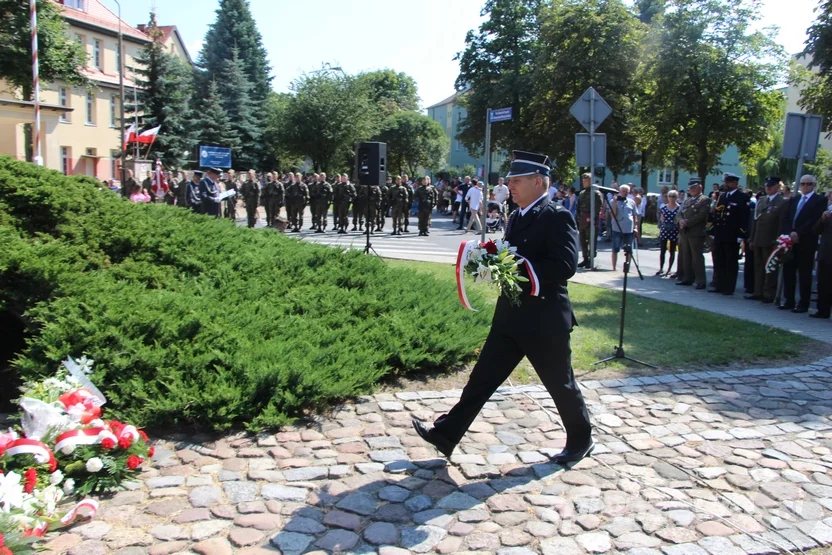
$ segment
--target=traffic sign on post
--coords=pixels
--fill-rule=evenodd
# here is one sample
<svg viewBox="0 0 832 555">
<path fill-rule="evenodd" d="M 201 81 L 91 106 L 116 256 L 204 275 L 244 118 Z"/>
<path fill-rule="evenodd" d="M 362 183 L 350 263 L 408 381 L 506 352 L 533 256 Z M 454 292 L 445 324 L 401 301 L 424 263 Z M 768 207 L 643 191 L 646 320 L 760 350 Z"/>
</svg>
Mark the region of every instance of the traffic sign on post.
<svg viewBox="0 0 832 555">
<path fill-rule="evenodd" d="M 606 167 L 606 134 L 598 133 L 591 135 L 587 133 L 579 133 L 575 135 L 576 143 L 576 163 L 578 167 L 588 166 L 596 167 Z"/>
<path fill-rule="evenodd" d="M 593 87 L 589 87 L 575 103 L 570 109 L 570 113 L 576 118 L 589 133 L 594 133 L 595 129 L 611 114 L 612 109 Z"/>
<path fill-rule="evenodd" d="M 795 113 L 788 113 L 786 120 L 784 139 L 782 150 L 782 157 L 789 159 L 797 159 L 803 154 L 804 161 L 814 161 L 818 147 L 820 134 L 822 127 L 822 116 L 818 115 Z M 806 144 L 801 147 L 801 142 L 804 132 L 804 127 L 806 132 Z"/>
<path fill-rule="evenodd" d="M 492 109 L 489 112 L 489 123 L 492 123 L 502 121 L 508 121 L 513 119 L 512 114 L 512 107 L 504 107 L 506 108 Z"/>
</svg>

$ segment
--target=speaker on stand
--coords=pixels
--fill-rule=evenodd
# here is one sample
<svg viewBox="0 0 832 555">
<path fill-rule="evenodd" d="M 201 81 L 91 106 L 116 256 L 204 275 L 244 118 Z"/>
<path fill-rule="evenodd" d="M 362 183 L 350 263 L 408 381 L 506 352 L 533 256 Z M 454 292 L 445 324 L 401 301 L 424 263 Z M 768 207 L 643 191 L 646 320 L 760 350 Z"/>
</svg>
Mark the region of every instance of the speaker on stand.
<svg viewBox="0 0 832 555">
<path fill-rule="evenodd" d="M 370 240 L 370 233 L 372 226 L 370 220 L 370 186 L 380 186 L 386 183 L 387 173 L 386 167 L 387 155 L 387 144 L 380 142 L 357 142 L 355 150 L 356 164 L 356 181 L 360 187 L 368 186 L 365 211 L 366 225 L 366 240 L 365 253 L 373 252 L 377 256 L 381 257 L 372 247 Z"/>
</svg>

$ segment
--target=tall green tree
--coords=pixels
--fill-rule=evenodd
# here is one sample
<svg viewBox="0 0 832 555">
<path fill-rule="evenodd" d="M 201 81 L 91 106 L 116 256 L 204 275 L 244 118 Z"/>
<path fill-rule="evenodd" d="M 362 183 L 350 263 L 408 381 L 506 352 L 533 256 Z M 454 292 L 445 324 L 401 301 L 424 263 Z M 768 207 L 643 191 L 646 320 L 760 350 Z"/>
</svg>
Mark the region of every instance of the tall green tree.
<svg viewBox="0 0 832 555">
<path fill-rule="evenodd" d="M 81 69 L 86 63 L 87 55 L 82 45 L 78 44 L 69 34 L 69 28 L 62 15 L 63 8 L 57 3 L 50 0 L 38 0 L 36 5 L 38 14 L 38 45 L 39 77 L 41 82 L 46 83 L 60 80 L 72 85 L 87 86 L 89 81 L 81 74 Z M 31 100 L 33 95 L 32 82 L 32 61 L 29 4 L 28 0 L 0 0 L 0 78 L 5 80 L 14 87 L 22 90 L 24 99 Z"/>
<path fill-rule="evenodd" d="M 382 127 L 377 139 L 387 144 L 387 151 L 390 168 L 399 174 L 406 172 L 411 175 L 416 175 L 420 168 L 440 168 L 446 163 L 450 142 L 444 130 L 440 124 L 429 117 L 413 111 L 404 111 L 392 115 L 383 122 Z"/>
<path fill-rule="evenodd" d="M 281 131 L 284 144 L 291 145 L 292 153 L 310 158 L 315 170 L 331 173 L 333 169 L 340 169 L 353 150 L 355 142 L 371 137 L 376 131 L 377 118 L 366 85 L 354 77 L 319 71 L 304 75 L 292 83 L 291 88 L 294 93 L 287 107 Z"/>
<path fill-rule="evenodd" d="M 242 60 L 238 55 L 238 51 L 235 47 L 232 51 L 232 57 L 225 61 L 217 83 L 219 92 L 223 100 L 223 106 L 230 121 L 230 129 L 240 140 L 240 146 L 233 151 L 232 162 L 235 168 L 246 170 L 254 168 L 260 160 L 263 148 L 261 140 L 262 130 L 259 119 L 256 115 L 259 105 L 251 99 L 252 88 L 245 73 Z"/>
<path fill-rule="evenodd" d="M 668 0 L 636 0 L 635 4 L 635 8 L 639 18 L 642 23 L 649 24 L 653 22 L 654 18 L 664 13 Z"/>
<path fill-rule="evenodd" d="M 203 48 L 198 58 L 197 65 L 207 73 L 207 80 L 219 76 L 224 70 L 226 61 L 232 59 L 234 49 L 238 49 L 238 57 L 242 60 L 246 75 L 251 83 L 251 97 L 258 105 L 265 101 L 270 90 L 271 77 L 269 75 L 270 69 L 265 48 L 262 43 L 262 37 L 252 16 L 248 0 L 220 0 L 216 21 L 210 25 L 205 37 Z"/>
<path fill-rule="evenodd" d="M 634 108 L 639 97 L 636 77 L 643 50 L 644 26 L 620 0 L 559 0 L 540 10 L 541 30 L 534 79 L 534 95 L 529 105 L 535 117 L 528 125 L 527 134 L 534 142 L 534 149 L 548 153 L 557 166 L 569 167 L 574 156 L 575 143 L 574 132 L 585 132 L 568 110 L 588 87 L 593 86 L 612 108 L 612 113 L 597 130 L 607 134 L 607 167 L 616 175 L 629 171 L 638 157 L 634 149 L 633 122 Z"/>
<path fill-rule="evenodd" d="M 285 171 L 297 171 L 303 162 L 303 158 L 293 153 L 286 141 L 285 135 L 282 131 L 282 125 L 285 120 L 289 104 L 292 98 L 291 94 L 271 92 L 267 100 L 265 107 L 266 123 L 263 134 L 262 140 L 264 147 L 264 153 L 263 162 L 265 167 L 270 170 Z"/>
<path fill-rule="evenodd" d="M 241 142 L 239 137 L 231 126 L 231 121 L 223 105 L 216 81 L 213 80 L 209 82 L 205 97 L 199 102 L 195 113 L 196 117 L 194 124 L 195 133 L 200 145 L 220 146 L 236 150 L 240 148 Z"/>
<path fill-rule="evenodd" d="M 736 144 L 741 154 L 768 140 L 768 128 L 778 116 L 783 95 L 773 88 L 782 79 L 785 60 L 782 49 L 764 32 L 751 32 L 751 25 L 758 17 L 757 4 L 750 0 L 675 0 L 664 17 L 657 57 L 651 69 L 656 89 L 649 99 L 657 134 L 657 156 L 662 159 L 676 157 L 684 168 L 704 178 L 719 165 L 721 155 L 728 146 Z"/>
<path fill-rule="evenodd" d="M 194 145 L 190 123 L 191 119 L 190 108 L 192 85 L 192 71 L 172 54 L 166 51 L 162 42 L 162 33 L 158 27 L 154 13 L 151 14 L 147 33 L 152 41 L 143 48 L 136 57 L 137 66 L 136 71 L 137 99 L 139 103 L 138 116 L 140 128 L 162 127 L 152 147 L 154 155 L 160 156 L 165 166 L 172 168 L 181 168 L 187 154 Z M 125 113 L 135 112 L 135 105 L 125 103 Z"/>
<path fill-rule="evenodd" d="M 419 102 L 418 91 L 415 79 L 403 72 L 397 72 L 391 69 L 385 69 L 358 74 L 356 78 L 368 89 L 369 98 L 378 108 L 382 119 L 401 111 L 417 111 Z"/>
<path fill-rule="evenodd" d="M 481 15 L 487 19 L 482 23 L 477 32 L 472 30 L 467 33 L 465 50 L 457 55 L 460 65 L 460 72 L 455 84 L 456 90 L 465 93 L 459 97 L 459 103 L 467 109 L 467 116 L 460 124 L 457 137 L 471 153 L 482 153 L 484 146 L 485 121 L 488 108 L 513 107 L 513 120 L 492 127 L 492 149 L 528 149 L 532 146 L 526 132 L 530 124 L 538 115 L 528 109 L 532 94 L 532 77 L 538 32 L 537 16 L 541 0 L 486 0 Z"/>
<path fill-rule="evenodd" d="M 808 37 L 801 55 L 807 59 L 809 72 L 799 72 L 796 81 L 800 86 L 801 94 L 799 105 L 807 112 L 824 115 L 823 123 L 825 132 L 832 132 L 832 0 L 822 0 L 815 9 L 816 19 L 807 31 Z"/>
</svg>

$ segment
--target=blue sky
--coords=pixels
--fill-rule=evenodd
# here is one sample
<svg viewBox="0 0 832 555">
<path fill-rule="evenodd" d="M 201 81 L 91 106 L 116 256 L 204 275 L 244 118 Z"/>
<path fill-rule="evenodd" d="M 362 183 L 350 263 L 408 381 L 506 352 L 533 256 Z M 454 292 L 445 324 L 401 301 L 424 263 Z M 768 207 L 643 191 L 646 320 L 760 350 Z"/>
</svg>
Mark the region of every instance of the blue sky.
<svg viewBox="0 0 832 555">
<path fill-rule="evenodd" d="M 452 57 L 463 49 L 466 31 L 479 27 L 483 0 L 328 0 L 250 0 L 252 12 L 262 35 L 272 69 L 273 89 L 286 92 L 291 82 L 305 72 L 318 69 L 325 63 L 341 67 L 348 73 L 385 68 L 406 72 L 417 80 L 423 108 L 452 94 L 459 64 Z M 193 58 L 197 57 L 208 26 L 214 21 L 218 0 L 122 0 L 123 18 L 132 25 L 147 22 L 151 5 L 155 3 L 159 24 L 177 26 Z M 818 0 L 758 0 L 762 6 L 762 26 L 778 25 L 780 29 L 775 38 L 792 54 L 802 50 L 806 29 L 814 19 L 813 12 Z M 101 0 L 115 11 L 113 0 Z"/>
</svg>

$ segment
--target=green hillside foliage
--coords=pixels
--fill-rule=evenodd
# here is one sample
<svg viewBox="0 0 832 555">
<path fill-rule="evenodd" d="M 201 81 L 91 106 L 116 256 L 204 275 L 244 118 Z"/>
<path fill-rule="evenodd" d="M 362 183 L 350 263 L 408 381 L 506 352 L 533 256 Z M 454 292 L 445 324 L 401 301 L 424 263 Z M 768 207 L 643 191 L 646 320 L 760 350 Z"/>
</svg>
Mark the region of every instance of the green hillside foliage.
<svg viewBox="0 0 832 555">
<path fill-rule="evenodd" d="M 14 369 L 26 378 L 51 374 L 62 358 L 87 354 L 96 361 L 93 381 L 108 395 L 110 412 L 144 426 L 192 425 L 222 431 L 242 424 L 253 430 L 282 425 L 310 410 L 321 409 L 338 400 L 369 391 L 385 375 L 450 367 L 471 359 L 487 333 L 487 315 L 459 310 L 453 283 L 443 283 L 423 274 L 388 267 L 376 257 L 301 243 L 271 230 L 248 230 L 175 207 L 130 204 L 88 178 L 70 177 L 0 156 L 0 310 L 24 318 L 35 330 L 26 347 L 14 361 Z"/>
</svg>

